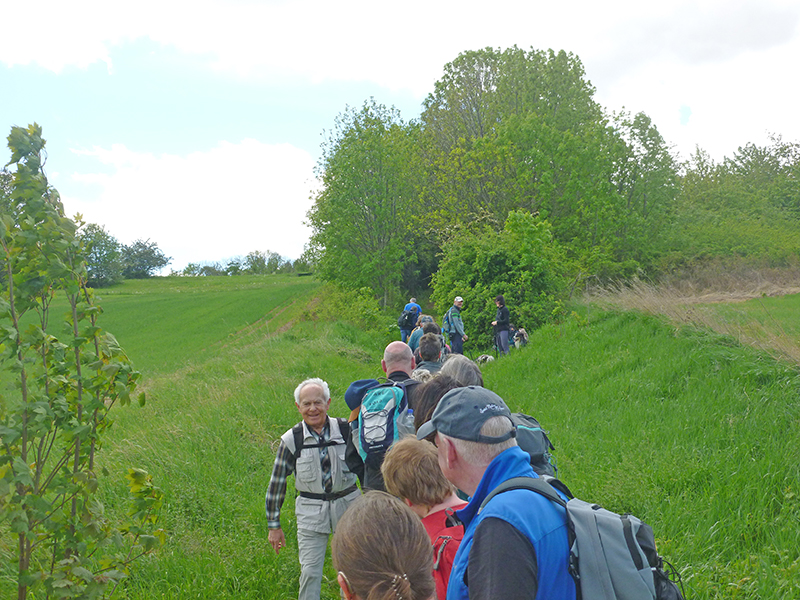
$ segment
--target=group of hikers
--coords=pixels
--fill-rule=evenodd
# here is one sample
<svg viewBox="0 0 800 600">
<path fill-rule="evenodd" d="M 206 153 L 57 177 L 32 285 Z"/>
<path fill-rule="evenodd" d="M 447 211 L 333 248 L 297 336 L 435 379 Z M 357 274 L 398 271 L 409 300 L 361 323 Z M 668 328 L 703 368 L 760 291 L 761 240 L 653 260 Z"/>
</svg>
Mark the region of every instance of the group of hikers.
<svg viewBox="0 0 800 600">
<path fill-rule="evenodd" d="M 583 598 L 642 598 L 682 600 L 676 586 L 665 576 L 650 528 L 630 515 L 620 516 L 575 498 L 554 475 L 548 451 L 552 446 L 535 418 L 511 412 L 501 396 L 485 388 L 480 366 L 451 347 L 443 361 L 444 346 L 436 323 L 423 322 L 416 350 L 411 329 L 402 341 L 388 343 L 380 363 L 384 378 L 353 381 L 343 396 L 350 412 L 347 417 L 330 417 L 331 395 L 328 384 L 320 378 L 304 379 L 293 392 L 302 421 L 282 435 L 265 498 L 270 543 L 277 554 L 287 545 L 280 521 L 289 475 L 295 474 L 297 543 L 301 571 L 299 600 L 319 600 L 326 550 L 332 533 L 332 561 L 343 598 L 367 600 L 411 600 L 522 599 L 575 600 L 581 589 Z M 579 517 L 603 530 L 603 546 L 588 546 L 576 532 L 591 528 L 574 524 Z M 462 342 L 467 339 L 451 314 L 445 321 Z M 575 563 L 577 553 L 609 559 Z M 610 590 L 609 595 L 588 595 L 589 587 Z M 532 450 L 531 434 L 544 446 Z M 453 306 L 459 310 L 464 301 L 457 296 Z M 625 589 L 627 593 L 617 597 L 616 589 Z"/>
<path fill-rule="evenodd" d="M 456 296 L 452 305 L 444 315 L 442 327 L 430 327 L 435 321 L 432 316 L 423 314 L 421 306 L 417 303 L 416 298 L 411 298 L 404 308 L 397 322 L 401 333 L 401 341 L 406 342 L 415 352 L 421 336 L 425 333 L 434 332 L 441 336 L 444 352 L 442 359 L 449 353 L 463 354 L 463 345 L 468 340 L 461 315 L 465 300 L 460 296 Z M 494 342 L 496 350 L 503 355 L 507 355 L 512 344 L 518 348 L 528 343 L 528 335 L 524 328 L 517 328 L 511 321 L 510 314 L 503 295 L 497 295 L 494 301 L 497 308 L 495 319 L 491 322 L 494 332 Z M 429 329 L 425 330 L 427 324 Z"/>
<path fill-rule="evenodd" d="M 302 421 L 282 435 L 266 496 L 269 542 L 277 553 L 287 544 L 279 519 L 290 474 L 295 474 L 297 537 L 301 570 L 299 599 L 319 599 L 328 537 L 333 532 L 332 557 L 344 598 L 424 599 L 536 597 L 537 588 L 548 592 L 542 597 L 575 600 L 575 586 L 569 573 L 566 525 L 563 510 L 537 495 L 517 490 L 492 499 L 482 510 L 478 510 L 486 496 L 505 479 L 521 476 L 536 477 L 528 455 L 516 445 L 516 431 L 508 407 L 498 395 L 484 388 L 480 366 L 463 355 L 452 353 L 424 383 L 411 377 L 418 365 L 410 345 L 398 340 L 387 345 L 380 365 L 386 380 L 357 380 L 348 387 L 344 398 L 351 412 L 348 418 L 330 417 L 331 395 L 327 382 L 317 377 L 298 384 L 294 397 Z M 426 333 L 419 340 L 427 358 L 426 335 L 441 348 L 437 334 Z"/>
</svg>

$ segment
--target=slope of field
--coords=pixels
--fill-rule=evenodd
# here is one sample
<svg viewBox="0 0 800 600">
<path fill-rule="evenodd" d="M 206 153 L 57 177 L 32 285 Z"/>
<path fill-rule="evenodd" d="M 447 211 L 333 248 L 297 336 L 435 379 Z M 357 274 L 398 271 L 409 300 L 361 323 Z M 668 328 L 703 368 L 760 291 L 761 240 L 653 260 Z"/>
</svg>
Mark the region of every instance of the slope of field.
<svg viewBox="0 0 800 600">
<path fill-rule="evenodd" d="M 485 370 L 487 384 L 517 408 L 535 415 L 549 431 L 558 451 L 560 476 L 578 495 L 616 511 L 634 513 L 653 525 L 661 553 L 682 571 L 689 598 L 800 598 L 800 379 L 797 371 L 730 338 L 690 327 L 676 328 L 656 318 L 635 313 L 594 313 L 590 324 L 578 319 L 561 327 L 549 327 L 535 333 L 530 346 L 509 360 L 497 361 Z"/>
<path fill-rule="evenodd" d="M 640 281 L 635 281 L 618 288 L 598 290 L 587 299 L 591 302 L 601 307 L 628 310 L 635 310 L 655 315 L 660 315 L 679 325 L 692 324 L 732 337 L 741 343 L 755 347 L 781 360 L 787 360 L 800 365 L 800 320 L 795 317 L 800 306 L 800 295 L 796 286 L 796 276 L 782 286 L 772 284 L 763 286 L 767 291 L 758 293 L 758 277 L 741 291 L 713 291 L 705 288 L 701 294 L 691 288 L 669 285 L 655 285 Z M 723 290 L 726 286 L 717 286 Z"/>
<path fill-rule="evenodd" d="M 308 295 L 321 285 L 311 278 L 301 278 L 290 276 L 240 276 L 235 277 L 175 277 L 138 280 L 127 280 L 114 288 L 96 290 L 98 301 L 104 310 L 102 326 L 118 338 L 138 368 L 145 374 L 172 371 L 189 361 L 203 360 L 204 354 L 231 337 L 251 329 L 277 327 L 286 323 L 279 315 L 298 302 L 304 306 L 309 300 Z"/>
<path fill-rule="evenodd" d="M 797 371 L 733 339 L 631 312 L 593 312 L 588 320 L 585 315 L 532 333 L 529 346 L 483 368 L 487 385 L 506 399 L 512 408 L 538 417 L 556 444 L 560 476 L 579 495 L 614 510 L 634 513 L 653 525 L 661 553 L 681 570 L 689 599 L 780 599 L 800 596 L 800 379 Z M 148 406 L 118 410 L 100 461 L 111 472 L 102 494 L 110 516 L 125 509 L 122 475 L 130 465 L 147 469 L 167 495 L 161 523 L 171 535 L 166 548 L 134 565 L 129 579 L 114 597 L 132 599 L 295 598 L 299 573 L 291 490 L 282 515 L 289 545 L 277 558 L 268 544 L 263 499 L 279 436 L 298 419 L 291 392 L 302 378 L 321 375 L 332 386 L 332 415 L 347 415 L 342 395 L 351 380 L 380 374 L 379 361 L 386 339 L 348 324 L 325 321 L 319 308 L 329 302 L 322 287 L 301 278 L 265 279 L 256 291 L 232 278 L 208 278 L 206 291 L 182 288 L 183 281 L 154 280 L 138 287 L 103 292 L 103 325 L 113 332 L 147 376 Z M 326 565 L 323 599 L 340 598 L 331 565 Z M 8 578 L 0 582 L 0 597 L 11 597 Z"/>
</svg>

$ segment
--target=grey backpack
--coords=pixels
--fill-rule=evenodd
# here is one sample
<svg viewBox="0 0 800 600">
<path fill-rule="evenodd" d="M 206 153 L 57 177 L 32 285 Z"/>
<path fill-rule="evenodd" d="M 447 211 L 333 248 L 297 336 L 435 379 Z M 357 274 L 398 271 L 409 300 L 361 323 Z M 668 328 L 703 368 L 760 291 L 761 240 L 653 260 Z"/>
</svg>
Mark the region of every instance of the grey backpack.
<svg viewBox="0 0 800 600">
<path fill-rule="evenodd" d="M 527 489 L 538 493 L 566 509 L 570 550 L 569 570 L 575 581 L 578 600 L 683 600 L 678 573 L 669 564 L 665 571 L 663 559 L 656 552 L 654 536 L 651 527 L 633 515 L 620 515 L 573 497 L 566 486 L 557 479 L 546 476 L 540 478 L 520 477 L 507 480 L 490 493 L 481 504 L 480 510 L 497 494 L 514 489 Z M 570 499 L 566 501 L 557 493 L 555 487 Z M 678 578 L 678 585 L 673 579 Z"/>
</svg>

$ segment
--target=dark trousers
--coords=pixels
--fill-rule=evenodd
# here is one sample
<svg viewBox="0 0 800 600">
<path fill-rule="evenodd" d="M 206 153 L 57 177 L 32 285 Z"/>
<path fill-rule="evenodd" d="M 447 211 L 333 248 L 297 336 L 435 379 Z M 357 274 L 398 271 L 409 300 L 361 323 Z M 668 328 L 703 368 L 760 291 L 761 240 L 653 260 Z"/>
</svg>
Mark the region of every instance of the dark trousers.
<svg viewBox="0 0 800 600">
<path fill-rule="evenodd" d="M 455 333 L 450 335 L 450 344 L 452 353 L 463 354 L 463 341 L 461 336 Z"/>
<path fill-rule="evenodd" d="M 496 333 L 496 345 L 499 351 L 503 354 L 509 354 L 509 330 L 504 330 Z"/>
</svg>

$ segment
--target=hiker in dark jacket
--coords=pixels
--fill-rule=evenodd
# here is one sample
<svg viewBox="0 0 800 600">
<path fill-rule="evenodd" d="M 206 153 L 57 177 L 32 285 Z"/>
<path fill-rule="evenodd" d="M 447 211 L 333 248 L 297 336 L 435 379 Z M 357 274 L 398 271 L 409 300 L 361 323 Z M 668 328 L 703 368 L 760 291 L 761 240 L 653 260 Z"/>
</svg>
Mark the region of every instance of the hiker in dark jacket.
<svg viewBox="0 0 800 600">
<path fill-rule="evenodd" d="M 497 311 L 495 319 L 492 323 L 495 333 L 495 342 L 497 347 L 501 354 L 507 355 L 509 352 L 509 336 L 510 316 L 508 308 L 505 305 L 505 301 L 503 295 L 497 295 L 495 301 Z"/>
</svg>

